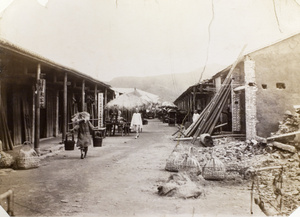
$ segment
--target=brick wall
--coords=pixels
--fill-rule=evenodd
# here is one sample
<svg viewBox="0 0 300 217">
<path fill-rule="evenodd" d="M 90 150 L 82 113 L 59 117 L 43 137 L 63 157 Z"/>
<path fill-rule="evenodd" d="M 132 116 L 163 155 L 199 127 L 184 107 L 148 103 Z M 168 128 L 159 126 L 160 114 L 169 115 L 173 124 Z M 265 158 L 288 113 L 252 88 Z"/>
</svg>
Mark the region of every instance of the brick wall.
<svg viewBox="0 0 300 217">
<path fill-rule="evenodd" d="M 232 74 L 232 79 L 231 86 L 232 92 L 231 90 L 231 95 L 232 103 L 231 101 L 232 119 L 232 131 L 235 132 L 240 132 L 241 130 L 241 96 L 240 98 L 241 93 L 240 91 L 234 92 L 236 91 L 232 91 L 237 87 L 239 87 L 243 85 L 241 80 L 240 71 L 239 69 L 235 69 Z"/>
<path fill-rule="evenodd" d="M 256 93 L 257 89 L 255 75 L 255 62 L 252 60 L 247 56 L 246 55 L 244 62 L 245 82 L 245 107 L 246 113 L 245 111 L 246 119 L 246 139 L 255 139 L 257 134 L 256 129 L 257 118 L 256 113 L 256 105 L 257 107 L 256 98 Z"/>
</svg>

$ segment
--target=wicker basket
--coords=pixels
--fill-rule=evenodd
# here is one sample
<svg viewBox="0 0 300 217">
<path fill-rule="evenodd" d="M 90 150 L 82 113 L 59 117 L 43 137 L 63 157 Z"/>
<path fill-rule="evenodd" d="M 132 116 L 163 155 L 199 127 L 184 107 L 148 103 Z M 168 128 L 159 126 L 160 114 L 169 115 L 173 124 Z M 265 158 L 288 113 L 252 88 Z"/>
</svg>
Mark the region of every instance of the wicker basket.
<svg viewBox="0 0 300 217">
<path fill-rule="evenodd" d="M 19 169 L 28 169 L 35 168 L 39 167 L 40 163 L 40 158 L 38 157 L 28 157 L 24 158 L 20 157 L 18 158 L 17 158 L 16 162 L 18 170 Z"/>
<path fill-rule="evenodd" d="M 17 157 L 16 158 L 16 168 L 19 169 L 28 169 L 35 168 L 39 167 L 40 163 L 40 159 L 38 155 L 35 151 L 36 150 L 32 149 L 31 145 L 27 143 L 23 143 L 26 144 L 21 148 Z"/>
<path fill-rule="evenodd" d="M 226 178 L 226 169 L 224 164 L 217 158 L 216 157 L 212 157 L 208 162 L 203 168 L 202 175 L 204 179 L 209 180 L 222 180 Z"/>
</svg>

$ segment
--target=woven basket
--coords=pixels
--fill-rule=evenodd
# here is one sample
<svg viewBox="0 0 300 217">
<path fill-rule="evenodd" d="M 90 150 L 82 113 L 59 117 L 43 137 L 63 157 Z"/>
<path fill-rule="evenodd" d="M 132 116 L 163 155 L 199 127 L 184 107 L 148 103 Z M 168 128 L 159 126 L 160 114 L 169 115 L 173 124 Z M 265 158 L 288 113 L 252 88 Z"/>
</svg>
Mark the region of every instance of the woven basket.
<svg viewBox="0 0 300 217">
<path fill-rule="evenodd" d="M 0 151 L 0 168 L 8 168 L 12 166 L 14 162 L 14 161 L 13 157 L 9 154 L 6 153 L 2 151 Z"/>
<path fill-rule="evenodd" d="M 20 157 L 18 158 L 17 158 L 16 162 L 18 170 L 19 169 L 28 169 L 35 168 L 39 167 L 40 163 L 40 158 L 38 157 L 28 157 L 24 158 Z"/>
<path fill-rule="evenodd" d="M 202 175 L 204 179 L 209 180 L 222 180 L 226 178 L 226 169 L 224 164 L 217 158 L 216 157 L 212 157 L 208 162 L 203 168 Z"/>
<path fill-rule="evenodd" d="M 165 170 L 172 172 L 178 172 L 183 158 L 181 157 L 180 153 L 174 152 L 170 155 L 170 156 L 166 163 Z"/>
<path fill-rule="evenodd" d="M 30 144 L 26 143 L 20 150 L 18 155 L 16 158 L 16 165 L 17 169 L 28 169 L 35 168 L 39 167 L 40 163 L 40 159 L 38 155 L 35 151 L 36 150 L 32 149 Z"/>
</svg>

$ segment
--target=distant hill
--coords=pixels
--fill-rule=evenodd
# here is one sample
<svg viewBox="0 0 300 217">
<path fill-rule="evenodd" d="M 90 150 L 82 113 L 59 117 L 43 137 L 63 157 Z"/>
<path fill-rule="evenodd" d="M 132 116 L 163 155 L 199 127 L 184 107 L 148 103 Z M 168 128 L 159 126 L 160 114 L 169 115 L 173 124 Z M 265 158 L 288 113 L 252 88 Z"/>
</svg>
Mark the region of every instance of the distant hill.
<svg viewBox="0 0 300 217">
<path fill-rule="evenodd" d="M 199 82 L 200 77 L 201 73 L 201 70 L 197 70 L 189 73 L 168 74 L 156 76 L 140 77 L 124 76 L 115 78 L 108 82 L 112 87 L 125 88 L 131 88 L 135 87 L 144 91 L 158 95 L 162 101 L 169 101 L 173 102 L 176 98 L 190 86 L 195 84 Z M 209 78 L 218 72 L 217 70 L 211 70 L 210 76 L 209 73 L 205 73 L 204 78 Z M 219 71 L 226 67 L 219 67 Z"/>
</svg>

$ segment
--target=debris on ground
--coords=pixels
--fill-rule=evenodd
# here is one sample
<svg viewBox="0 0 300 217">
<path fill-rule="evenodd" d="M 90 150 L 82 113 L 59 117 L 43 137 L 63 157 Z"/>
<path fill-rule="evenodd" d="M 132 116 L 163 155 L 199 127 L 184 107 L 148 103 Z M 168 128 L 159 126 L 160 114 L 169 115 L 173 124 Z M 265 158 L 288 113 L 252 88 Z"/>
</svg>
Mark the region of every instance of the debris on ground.
<svg viewBox="0 0 300 217">
<path fill-rule="evenodd" d="M 158 193 L 160 196 L 164 196 L 180 198 L 186 199 L 191 198 L 197 198 L 205 195 L 204 189 L 201 185 L 199 181 L 192 180 L 189 174 L 181 172 L 174 174 L 170 175 L 170 176 L 166 183 L 158 187 Z"/>
<path fill-rule="evenodd" d="M 229 184 L 244 183 L 251 189 L 251 184 L 253 188 L 251 192 L 249 190 L 249 198 L 252 191 L 253 197 L 253 202 L 268 216 L 280 215 L 281 216 L 289 215 L 300 206 L 300 139 L 298 139 L 296 134 L 291 136 L 286 136 L 280 133 L 292 133 L 299 130 L 295 125 L 295 120 L 290 118 L 282 122 L 278 132 L 274 133 L 276 139 L 260 141 L 252 140 L 243 141 L 229 137 L 213 139 L 214 147 L 207 147 L 199 143 L 193 144 L 187 141 L 181 141 L 175 147 L 173 151 L 167 160 L 166 170 L 182 172 L 180 165 L 187 153 L 189 157 L 198 161 L 199 165 L 193 168 L 199 167 L 200 171 L 197 175 L 197 179 L 192 179 L 197 183 L 191 185 L 195 187 L 198 185 L 197 180 L 205 178 L 205 166 L 211 163 L 216 170 L 223 171 L 219 179 L 215 179 Z M 173 196 L 173 191 L 177 190 L 178 186 L 169 181 L 165 185 L 160 186 L 159 193 L 161 195 Z M 208 183 L 211 183 L 210 179 L 206 177 Z M 217 163 L 213 164 L 212 159 Z"/>
</svg>

